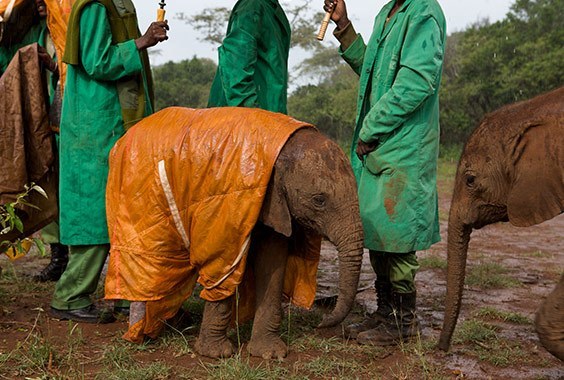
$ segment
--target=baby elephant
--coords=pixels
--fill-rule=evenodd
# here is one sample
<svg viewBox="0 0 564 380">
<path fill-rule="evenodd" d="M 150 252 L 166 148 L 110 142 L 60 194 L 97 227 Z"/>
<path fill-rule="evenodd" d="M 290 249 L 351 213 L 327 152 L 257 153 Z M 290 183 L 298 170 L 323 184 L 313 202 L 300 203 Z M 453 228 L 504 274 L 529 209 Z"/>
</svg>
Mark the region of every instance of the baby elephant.
<svg viewBox="0 0 564 380">
<path fill-rule="evenodd" d="M 174 316 L 199 282 L 203 288 L 200 297 L 207 300 L 196 349 L 202 355 L 213 357 L 230 357 L 236 350 L 225 334 L 237 311 L 239 323 L 247 316 L 254 317 L 252 336 L 247 348 L 251 355 L 267 358 L 281 358 L 287 356 L 287 347 L 277 334 L 282 318 L 282 301 L 284 295 L 296 305 L 310 308 L 315 292 L 321 237 L 325 237 L 337 246 L 339 263 L 338 300 L 332 313 L 324 317 L 321 326 L 332 326 L 341 322 L 350 311 L 356 294 L 362 257 L 363 238 L 355 180 L 347 158 L 339 147 L 311 126 L 283 115 L 260 110 L 240 108 L 218 108 L 199 110 L 169 107 L 145 119 L 129 130 L 111 151 L 107 198 L 107 210 L 111 252 L 106 284 L 106 298 L 132 300 L 130 326 L 124 338 L 139 343 L 147 336 L 154 339 L 162 329 L 164 321 Z"/>
</svg>

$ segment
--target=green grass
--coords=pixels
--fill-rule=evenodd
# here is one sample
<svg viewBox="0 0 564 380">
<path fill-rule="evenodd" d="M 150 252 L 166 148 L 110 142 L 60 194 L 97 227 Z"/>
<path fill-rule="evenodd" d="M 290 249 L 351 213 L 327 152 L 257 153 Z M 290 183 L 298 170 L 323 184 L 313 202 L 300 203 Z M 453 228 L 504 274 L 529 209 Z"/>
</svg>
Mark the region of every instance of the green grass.
<svg viewBox="0 0 564 380">
<path fill-rule="evenodd" d="M 285 313 L 280 328 L 282 340 L 290 346 L 294 344 L 294 342 L 305 335 L 314 331 L 316 327 L 322 320 L 322 312 L 317 308 L 313 310 L 309 311 L 289 305 L 285 309 Z"/>
<path fill-rule="evenodd" d="M 148 365 L 143 365 L 135 360 L 132 355 L 132 350 L 130 350 L 126 344 L 115 343 L 106 348 L 103 355 L 102 362 L 104 366 L 103 370 L 94 377 L 101 380 L 153 380 L 166 379 L 170 378 L 172 370 L 167 364 L 159 362 L 153 362 Z"/>
<path fill-rule="evenodd" d="M 523 363 L 528 360 L 526 352 L 522 348 L 520 344 L 516 342 L 504 339 L 501 339 L 490 342 L 488 345 L 476 346 L 473 351 L 481 361 L 484 361 L 498 367 L 507 367 L 513 365 L 516 363 Z"/>
<path fill-rule="evenodd" d="M 542 250 L 538 250 L 530 253 L 525 253 L 524 255 L 529 257 L 538 258 L 550 258 L 554 255 L 553 254 L 541 251 Z"/>
<path fill-rule="evenodd" d="M 492 307 L 483 307 L 474 313 L 474 316 L 477 317 L 488 320 L 497 320 L 516 324 L 529 325 L 533 322 L 528 318 L 518 313 L 504 311 L 498 310 Z"/>
<path fill-rule="evenodd" d="M 452 341 L 456 344 L 468 344 L 478 342 L 488 342 L 497 339 L 497 335 L 498 327 L 482 321 L 474 319 L 470 319 L 463 322 L 456 330 Z"/>
<path fill-rule="evenodd" d="M 298 373 L 308 372 L 313 378 L 330 379 L 356 379 L 364 371 L 364 367 L 351 356 L 345 357 L 338 357 L 330 355 L 323 355 L 308 361 L 300 362 L 298 369 Z"/>
<path fill-rule="evenodd" d="M 291 377 L 288 370 L 276 365 L 276 361 L 268 362 L 263 362 L 256 366 L 251 366 L 249 359 L 243 359 L 238 355 L 227 359 L 219 360 L 215 362 L 202 364 L 207 374 L 207 379 L 214 380 L 260 380 L 283 379 L 298 379 Z"/>
<path fill-rule="evenodd" d="M 498 367 L 507 367 L 513 365 L 517 362 L 531 364 L 537 364 L 538 358 L 530 357 L 518 341 L 511 340 L 500 337 L 497 333 L 499 329 L 497 326 L 478 320 L 473 319 L 464 322 L 455 334 L 454 339 L 454 343 L 467 345 L 464 351 L 470 354 L 478 357 L 480 361 L 484 361 Z"/>
<path fill-rule="evenodd" d="M 434 339 L 426 339 L 419 334 L 407 342 L 399 345 L 406 358 L 400 365 L 399 363 L 392 372 L 397 379 L 412 379 L 414 378 L 426 380 L 437 380 L 448 379 L 442 373 L 442 367 L 432 362 L 432 354 L 435 349 L 436 343 Z"/>
<path fill-rule="evenodd" d="M 446 269 L 447 267 L 447 260 L 444 258 L 436 254 L 433 254 L 426 257 L 422 258 L 418 260 L 422 268 L 427 269 Z"/>
<path fill-rule="evenodd" d="M 496 263 L 485 262 L 474 266 L 469 269 L 469 272 L 466 278 L 465 283 L 470 286 L 477 286 L 483 289 L 490 289 L 509 288 L 520 287 L 521 283 L 517 280 L 507 275 L 508 270 L 504 267 Z"/>
</svg>

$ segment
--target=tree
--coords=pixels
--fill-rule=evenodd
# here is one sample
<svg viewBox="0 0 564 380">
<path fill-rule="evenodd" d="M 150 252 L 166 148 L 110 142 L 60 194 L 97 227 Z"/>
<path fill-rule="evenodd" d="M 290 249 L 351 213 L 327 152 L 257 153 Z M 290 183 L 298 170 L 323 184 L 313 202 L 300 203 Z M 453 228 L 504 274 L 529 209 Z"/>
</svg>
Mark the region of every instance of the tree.
<svg viewBox="0 0 564 380">
<path fill-rule="evenodd" d="M 355 128 L 356 102 L 358 90 L 358 76 L 346 64 L 342 63 L 335 68 L 332 74 L 326 77 L 323 81 L 316 85 L 305 85 L 298 88 L 290 95 L 288 102 L 289 113 L 295 118 L 312 123 L 321 131 L 337 141 L 343 146 L 348 147 L 351 143 L 352 134 Z"/>
<path fill-rule="evenodd" d="M 210 89 L 217 67 L 215 63 L 209 59 L 195 57 L 189 60 L 184 60 L 176 63 L 171 61 L 162 65 L 154 67 L 153 73 L 155 84 L 156 110 L 171 106 L 180 106 L 196 108 L 201 108 L 206 107 Z"/>
<path fill-rule="evenodd" d="M 563 85 L 564 59 L 564 23 L 561 16 L 564 11 L 564 0 L 517 0 L 504 20 L 491 24 L 485 20 L 477 23 L 465 31 L 448 37 L 441 91 L 441 112 L 442 142 L 447 144 L 463 142 L 486 113 L 490 112 L 504 105 L 529 98 Z"/>
</svg>

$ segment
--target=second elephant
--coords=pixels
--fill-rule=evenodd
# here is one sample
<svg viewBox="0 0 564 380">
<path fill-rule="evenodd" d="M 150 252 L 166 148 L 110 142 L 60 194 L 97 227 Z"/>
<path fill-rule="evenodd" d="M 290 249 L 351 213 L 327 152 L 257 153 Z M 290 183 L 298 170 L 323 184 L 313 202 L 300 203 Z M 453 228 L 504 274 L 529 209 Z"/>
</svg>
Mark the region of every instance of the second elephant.
<svg viewBox="0 0 564 380">
<path fill-rule="evenodd" d="M 106 284 L 106 298 L 133 300 L 130 327 L 126 337 L 134 341 L 157 336 L 165 320 L 173 316 L 193 290 L 196 280 L 203 286 L 201 297 L 207 301 L 196 349 L 202 356 L 223 357 L 234 354 L 235 348 L 225 335 L 233 316 L 234 303 L 241 307 L 248 304 L 245 289 L 253 293 L 255 301 L 253 331 L 248 347 L 251 354 L 265 358 L 281 358 L 287 355 L 287 347 L 277 334 L 281 321 L 283 292 L 296 304 L 308 307 L 313 301 L 321 235 L 336 245 L 339 259 L 338 301 L 332 313 L 325 316 L 322 326 L 330 326 L 340 323 L 351 309 L 356 294 L 363 251 L 363 236 L 354 177 L 347 158 L 339 147 L 312 127 L 284 115 L 243 108 L 218 108 L 203 110 L 169 108 L 145 119 L 130 130 L 116 145 L 110 157 L 110 170 L 107 194 L 108 223 L 112 248 Z"/>
<path fill-rule="evenodd" d="M 448 225 L 448 253 L 447 290 L 444 323 L 440 338 L 439 347 L 444 350 L 448 350 L 460 309 L 464 284 L 468 246 L 472 231 L 496 222 L 507 221 L 518 227 L 525 227 L 541 223 L 564 212 L 564 86 L 529 100 L 506 106 L 486 116 L 467 141 L 458 165 Z M 539 336 L 543 345 L 562 360 L 564 360 L 564 299 L 564 291 L 555 291 L 547 300 L 537 320 L 537 331 L 540 323 L 542 332 Z M 556 315 L 546 314 L 549 309 Z"/>
</svg>

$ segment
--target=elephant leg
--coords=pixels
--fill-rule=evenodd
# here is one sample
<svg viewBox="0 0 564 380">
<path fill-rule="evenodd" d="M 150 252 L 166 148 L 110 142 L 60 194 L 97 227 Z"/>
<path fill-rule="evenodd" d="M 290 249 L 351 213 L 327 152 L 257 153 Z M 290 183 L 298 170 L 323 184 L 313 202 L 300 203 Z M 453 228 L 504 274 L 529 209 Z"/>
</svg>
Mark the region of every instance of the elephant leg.
<svg viewBox="0 0 564 380">
<path fill-rule="evenodd" d="M 550 293 L 537 312 L 535 320 L 535 327 L 540 341 L 545 348 L 560 360 L 564 362 L 564 275 L 562 275 L 559 282 L 554 290 Z"/>
<path fill-rule="evenodd" d="M 235 352 L 235 347 L 227 337 L 227 330 L 231 321 L 232 307 L 232 302 L 233 298 L 232 296 L 224 300 L 213 302 L 206 302 L 200 332 L 195 344 L 196 351 L 201 355 L 216 358 L 223 358 L 232 356 Z"/>
<path fill-rule="evenodd" d="M 248 346 L 248 350 L 251 355 L 269 359 L 275 358 L 280 359 L 286 357 L 288 349 L 286 345 L 279 336 L 279 329 L 282 317 L 282 292 L 288 252 L 288 241 L 284 236 L 274 232 L 267 227 L 255 234 L 254 270 L 256 285 L 256 308 L 251 339 Z"/>
</svg>

